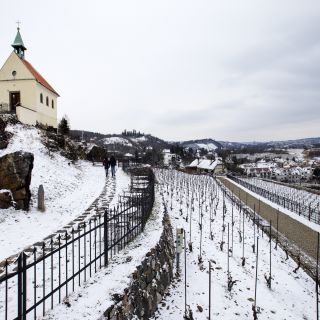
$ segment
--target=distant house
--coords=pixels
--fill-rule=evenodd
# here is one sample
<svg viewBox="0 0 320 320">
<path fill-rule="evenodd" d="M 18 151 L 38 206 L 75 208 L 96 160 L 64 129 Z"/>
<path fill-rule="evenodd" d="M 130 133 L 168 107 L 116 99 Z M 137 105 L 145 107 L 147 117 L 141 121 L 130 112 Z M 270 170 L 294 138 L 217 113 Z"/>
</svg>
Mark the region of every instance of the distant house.
<svg viewBox="0 0 320 320">
<path fill-rule="evenodd" d="M 256 163 L 249 163 L 240 165 L 240 166 L 244 171 L 245 174 L 249 177 L 250 177 L 271 178 L 272 174 L 272 169 L 277 167 L 277 164 L 273 162 L 266 162 L 265 160 L 261 160 Z"/>
<path fill-rule="evenodd" d="M 171 153 L 169 149 L 163 149 L 162 154 L 163 152 L 163 162 L 165 166 L 176 165 L 178 165 L 178 167 L 181 163 L 181 159 L 179 155 L 172 153 Z"/>
<path fill-rule="evenodd" d="M 217 158 L 214 160 L 196 158 L 198 159 L 193 160 L 190 164 L 186 166 L 186 170 L 190 172 L 205 173 L 219 173 L 223 171 L 223 166 L 221 160 Z"/>
<path fill-rule="evenodd" d="M 25 51 L 27 50 L 22 40 L 19 27 L 13 45 L 14 50 L 10 55 L 0 70 L 0 112 L 4 112 L 15 113 L 20 121 L 25 124 L 34 125 L 38 123 L 57 128 L 57 98 L 60 96 L 38 71 L 25 58 Z"/>
<path fill-rule="evenodd" d="M 271 178 L 278 181 L 298 183 L 302 181 L 309 181 L 312 179 L 313 175 L 313 169 L 310 167 L 304 167 L 302 168 L 298 166 L 297 167 L 279 168 L 274 169 L 272 172 Z"/>
</svg>

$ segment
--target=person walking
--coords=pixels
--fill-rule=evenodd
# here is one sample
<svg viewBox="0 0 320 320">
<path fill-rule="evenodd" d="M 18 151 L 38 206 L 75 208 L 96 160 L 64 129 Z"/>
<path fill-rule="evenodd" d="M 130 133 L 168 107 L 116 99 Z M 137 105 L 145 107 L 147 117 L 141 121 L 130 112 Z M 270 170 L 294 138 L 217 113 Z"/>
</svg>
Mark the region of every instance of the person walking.
<svg viewBox="0 0 320 320">
<path fill-rule="evenodd" d="M 115 167 L 117 163 L 117 162 L 114 156 L 112 155 L 110 159 L 111 173 L 113 178 L 114 176 L 115 178 Z"/>
<path fill-rule="evenodd" d="M 108 171 L 110 167 L 110 162 L 108 158 L 106 156 L 103 161 L 103 165 L 105 169 L 106 177 L 108 176 Z"/>
</svg>

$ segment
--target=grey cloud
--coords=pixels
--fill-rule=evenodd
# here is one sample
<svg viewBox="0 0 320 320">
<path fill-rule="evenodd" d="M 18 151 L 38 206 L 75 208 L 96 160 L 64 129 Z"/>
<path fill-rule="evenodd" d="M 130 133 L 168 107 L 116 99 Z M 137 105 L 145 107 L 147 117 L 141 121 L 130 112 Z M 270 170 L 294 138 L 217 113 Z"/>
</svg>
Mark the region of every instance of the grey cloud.
<svg viewBox="0 0 320 320">
<path fill-rule="evenodd" d="M 89 7 L 83 2 L 74 0 L 39 3 L 35 0 L 19 1 L 19 5 L 8 0 L 2 23 L 4 29 L 0 38 L 0 63 L 4 62 L 11 50 L 10 45 L 15 34 L 15 22 L 18 14 L 23 21 L 21 32 L 27 48 L 27 58 L 61 94 L 58 104 L 59 115 L 68 114 L 74 128 L 105 132 L 120 132 L 125 128 L 135 128 L 168 139 L 190 139 L 203 136 L 223 139 L 235 137 L 239 140 L 248 140 L 248 136 L 265 140 L 276 131 L 281 135 L 297 135 L 295 128 L 303 126 L 307 135 L 317 129 L 316 120 L 320 123 L 320 116 L 318 107 L 320 82 L 320 4 L 319 0 L 272 0 L 260 2 L 241 0 L 235 2 L 206 0 L 199 2 L 185 0 L 153 2 L 148 0 L 112 2 L 97 0 Z M 288 129 L 279 131 L 279 126 Z"/>
</svg>

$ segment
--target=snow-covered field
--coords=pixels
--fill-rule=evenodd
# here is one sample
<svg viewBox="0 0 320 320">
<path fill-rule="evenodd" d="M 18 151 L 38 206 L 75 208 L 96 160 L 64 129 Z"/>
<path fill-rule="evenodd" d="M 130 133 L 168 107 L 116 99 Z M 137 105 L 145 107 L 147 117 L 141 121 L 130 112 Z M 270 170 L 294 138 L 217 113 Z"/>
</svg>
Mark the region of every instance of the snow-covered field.
<svg viewBox="0 0 320 320">
<path fill-rule="evenodd" d="M 198 147 L 201 148 L 202 148 L 208 151 L 213 151 L 217 149 L 217 146 L 215 144 L 211 143 L 204 144 L 200 143 L 197 143 Z"/>
<path fill-rule="evenodd" d="M 55 153 L 51 155 L 42 143 L 39 130 L 32 127 L 17 124 L 13 126 L 9 124 L 7 131 L 12 132 L 13 136 L 8 147 L 0 152 L 0 156 L 13 152 L 21 150 L 34 153 L 34 167 L 32 171 L 31 187 L 32 199 L 31 207 L 29 212 L 12 209 L 1 210 L 0 215 L 0 260 L 14 254 L 37 241 L 41 240 L 82 213 L 100 194 L 105 184 L 105 179 L 103 167 L 96 167 L 89 163 L 81 160 L 74 165 L 65 158 Z M 37 196 L 38 188 L 41 183 L 44 186 L 46 211 L 42 213 L 37 210 Z"/>
<path fill-rule="evenodd" d="M 148 140 L 146 136 L 140 136 L 142 137 L 133 138 L 135 137 L 130 138 L 131 141 L 138 142 L 143 142 Z"/>
<path fill-rule="evenodd" d="M 121 144 L 127 146 L 132 146 L 132 143 L 127 139 L 119 137 L 115 136 L 117 137 L 108 137 L 103 139 L 104 143 L 107 144 Z"/>
<path fill-rule="evenodd" d="M 186 230 L 187 241 L 192 240 L 193 252 L 187 251 L 186 267 L 187 291 L 187 303 L 192 311 L 194 319 L 208 319 L 209 291 L 209 260 L 212 264 L 211 319 L 254 319 L 252 308 L 255 296 L 256 259 L 258 250 L 257 289 L 256 303 L 258 312 L 258 319 L 316 319 L 316 298 L 314 281 L 302 270 L 293 271 L 298 265 L 291 259 L 286 260 L 286 254 L 279 248 L 275 251 L 275 244 L 271 242 L 272 283 L 269 289 L 266 279 L 270 277 L 270 245 L 268 237 L 256 229 L 248 218 L 234 206 L 228 198 L 224 198 L 221 190 L 210 176 L 193 176 L 171 171 L 159 171 L 155 174 L 160 184 L 160 191 L 164 196 L 174 227 L 182 227 Z M 153 319 L 182 319 L 184 312 L 184 266 L 184 257 L 182 253 L 181 262 L 181 276 L 170 288 L 169 293 L 160 305 L 159 310 Z M 229 227 L 229 274 L 235 282 L 229 292 L 228 288 L 228 229 Z M 242 266 L 243 256 L 246 264 Z M 199 264 L 199 255 L 203 262 Z M 225 201 L 225 217 L 223 214 Z M 252 251 L 255 244 L 255 253 Z"/>
</svg>

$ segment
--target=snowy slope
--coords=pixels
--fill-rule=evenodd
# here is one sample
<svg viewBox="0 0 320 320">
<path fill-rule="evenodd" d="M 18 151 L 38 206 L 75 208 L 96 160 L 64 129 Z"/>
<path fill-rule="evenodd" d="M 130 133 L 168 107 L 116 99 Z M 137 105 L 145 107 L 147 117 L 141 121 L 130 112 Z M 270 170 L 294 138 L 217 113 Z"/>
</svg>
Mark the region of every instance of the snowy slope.
<svg viewBox="0 0 320 320">
<path fill-rule="evenodd" d="M 184 141 L 179 143 L 185 148 L 191 148 L 195 150 L 199 149 L 203 149 L 209 151 L 207 152 L 214 151 L 221 146 L 220 145 L 220 144 L 215 141 L 211 139 L 203 139 L 201 140 Z"/>
<path fill-rule="evenodd" d="M 121 144 L 127 146 L 132 146 L 132 144 L 128 139 L 116 136 L 112 137 L 109 137 L 105 138 L 102 140 L 104 144 L 108 145 L 111 144 Z"/>
<path fill-rule="evenodd" d="M 56 153 L 50 155 L 41 141 L 41 134 L 39 130 L 32 127 L 17 124 L 7 126 L 7 131 L 12 132 L 13 136 L 7 149 L 0 150 L 0 156 L 20 150 L 31 152 L 34 154 L 34 167 L 32 171 L 31 187 L 32 199 L 31 207 L 29 212 L 19 211 L 12 209 L 0 210 L 0 260 L 10 255 L 14 254 L 33 243 L 42 239 L 62 226 L 84 211 L 101 192 L 105 183 L 104 170 L 100 167 L 95 167 L 84 161 L 80 161 L 75 165 L 71 164 L 67 159 Z M 43 213 L 37 211 L 37 192 L 40 184 L 44 185 L 46 211 Z"/>
</svg>

